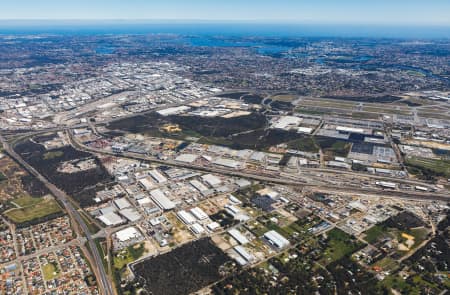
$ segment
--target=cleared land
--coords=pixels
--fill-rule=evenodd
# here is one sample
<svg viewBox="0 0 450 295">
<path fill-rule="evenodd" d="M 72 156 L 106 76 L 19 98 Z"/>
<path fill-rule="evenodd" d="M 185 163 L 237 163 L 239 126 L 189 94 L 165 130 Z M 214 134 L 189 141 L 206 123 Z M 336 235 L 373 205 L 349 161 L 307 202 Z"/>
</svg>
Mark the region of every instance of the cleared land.
<svg viewBox="0 0 450 295">
<path fill-rule="evenodd" d="M 51 152 L 48 152 L 43 155 L 43 158 L 46 160 L 57 158 L 58 158 L 64 155 L 65 154 L 61 151 L 55 151 Z"/>
<path fill-rule="evenodd" d="M 62 212 L 61 208 L 57 202 L 52 198 L 48 197 L 40 198 L 35 199 L 40 201 L 30 200 L 34 198 L 27 199 L 27 197 L 18 199 L 19 204 L 26 205 L 25 207 L 16 208 L 8 210 L 4 213 L 9 219 L 15 223 L 22 223 L 47 216 L 55 213 Z"/>
<path fill-rule="evenodd" d="M 45 281 L 51 280 L 59 276 L 59 271 L 57 267 L 54 263 L 49 263 L 44 265 L 43 264 L 42 268 L 44 279 Z"/>
</svg>

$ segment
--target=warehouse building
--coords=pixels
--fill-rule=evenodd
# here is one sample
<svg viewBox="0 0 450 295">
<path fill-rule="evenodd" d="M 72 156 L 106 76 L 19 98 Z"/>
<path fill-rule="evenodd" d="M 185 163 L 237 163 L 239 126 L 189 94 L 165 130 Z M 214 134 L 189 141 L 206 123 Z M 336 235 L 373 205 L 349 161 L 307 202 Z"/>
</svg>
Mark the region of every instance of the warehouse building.
<svg viewBox="0 0 450 295">
<path fill-rule="evenodd" d="M 184 210 L 180 210 L 182 211 L 177 212 L 177 215 L 180 220 L 187 225 L 190 225 L 196 222 L 196 218 L 191 214 Z"/>
<path fill-rule="evenodd" d="M 118 198 L 120 199 L 116 199 L 113 201 L 116 207 L 120 210 L 130 207 L 131 207 L 131 205 L 126 198 Z"/>
<path fill-rule="evenodd" d="M 269 231 L 264 234 L 264 238 L 268 241 L 269 244 L 273 246 L 279 250 L 281 250 L 289 246 L 290 244 L 290 242 L 280 234 L 277 232 L 273 230 L 272 230 L 270 231 Z"/>
<path fill-rule="evenodd" d="M 156 182 L 157 180 L 157 183 L 163 183 L 167 182 L 167 178 L 162 175 L 158 170 L 154 169 L 152 170 L 150 170 L 149 173 Z"/>
<path fill-rule="evenodd" d="M 165 210 L 170 210 L 174 208 L 175 208 L 175 203 L 173 202 L 165 196 L 165 194 L 159 189 L 155 189 L 150 192 L 152 200 L 162 209 Z"/>
<path fill-rule="evenodd" d="M 248 243 L 249 243 L 249 241 L 239 230 L 235 229 L 230 229 L 228 232 L 228 234 L 236 240 L 239 244 L 244 245 Z"/>
<path fill-rule="evenodd" d="M 102 215 L 99 216 L 98 219 L 103 222 L 106 226 L 115 226 L 121 224 L 125 222 L 120 216 L 113 212 L 112 212 Z"/>
<path fill-rule="evenodd" d="M 140 232 L 134 227 L 130 227 L 126 228 L 115 233 L 116 237 L 120 242 L 124 242 L 135 239 L 140 239 L 142 236 Z"/>
<path fill-rule="evenodd" d="M 199 220 L 203 220 L 208 218 L 208 216 L 202 209 L 198 207 L 193 207 L 195 208 L 190 209 L 190 213 L 194 216 Z"/>
</svg>

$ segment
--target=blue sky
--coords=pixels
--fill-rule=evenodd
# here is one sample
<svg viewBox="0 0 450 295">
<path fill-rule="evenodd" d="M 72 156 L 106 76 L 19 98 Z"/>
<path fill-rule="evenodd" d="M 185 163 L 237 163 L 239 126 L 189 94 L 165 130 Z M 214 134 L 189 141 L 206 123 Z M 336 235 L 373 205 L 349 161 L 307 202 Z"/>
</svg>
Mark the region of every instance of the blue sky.
<svg viewBox="0 0 450 295">
<path fill-rule="evenodd" d="M 134 20 L 138 19 L 153 20 L 213 20 L 217 21 L 228 20 L 235 21 L 288 22 L 332 24 L 373 24 L 396 25 L 450 25 L 450 0 L 226 0 L 220 1 L 214 0 L 62 0 L 1 0 L 0 11 L 0 19 L 115 19 Z"/>
</svg>

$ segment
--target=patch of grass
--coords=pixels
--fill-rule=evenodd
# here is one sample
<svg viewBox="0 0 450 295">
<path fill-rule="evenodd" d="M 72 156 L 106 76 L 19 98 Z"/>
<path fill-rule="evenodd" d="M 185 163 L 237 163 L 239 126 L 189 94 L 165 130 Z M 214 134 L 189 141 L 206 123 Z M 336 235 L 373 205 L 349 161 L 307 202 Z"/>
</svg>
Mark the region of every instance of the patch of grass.
<svg viewBox="0 0 450 295">
<path fill-rule="evenodd" d="M 43 200 L 40 198 L 35 198 L 28 196 L 23 196 L 25 197 L 18 198 L 13 200 L 12 202 L 18 206 L 21 207 L 30 207 L 35 205 L 41 202 Z"/>
<path fill-rule="evenodd" d="M 320 146 L 325 153 L 331 153 L 335 156 L 347 157 L 345 156 L 347 156 L 349 152 L 351 147 L 351 143 L 341 140 L 329 137 L 319 136 L 315 138 L 315 140 L 316 144 Z"/>
<path fill-rule="evenodd" d="M 383 227 L 379 225 L 375 225 L 365 232 L 366 235 L 365 240 L 366 241 L 371 244 L 375 242 L 382 236 L 386 233 L 386 229 Z"/>
<path fill-rule="evenodd" d="M 425 289 L 432 294 L 438 294 L 444 290 L 438 290 L 438 286 L 434 283 L 429 282 L 423 279 L 420 275 L 416 275 L 411 277 L 406 280 L 397 275 L 392 275 L 387 277 L 378 284 L 380 284 L 390 290 L 394 289 L 402 294 L 424 294 Z"/>
<path fill-rule="evenodd" d="M 106 243 L 106 239 L 104 238 L 98 238 L 94 240 L 96 246 L 100 256 L 102 260 L 103 266 L 104 264 L 105 269 L 108 269 L 108 262 L 106 258 L 106 249 L 105 251 L 106 246 L 104 245 Z M 103 247 L 105 246 L 105 248 Z"/>
<path fill-rule="evenodd" d="M 325 263 L 327 264 L 331 262 L 336 261 L 355 252 L 363 246 L 363 244 L 359 242 L 343 231 L 339 229 L 335 228 L 326 233 L 328 237 L 327 242 L 327 246 L 324 253 Z"/>
<path fill-rule="evenodd" d="M 399 265 L 395 260 L 390 257 L 386 257 L 382 259 L 374 264 L 374 266 L 382 267 L 380 268 L 384 271 L 388 271 L 392 273 L 394 271 L 399 267 Z"/>
<path fill-rule="evenodd" d="M 261 236 L 268 231 L 269 231 L 269 229 L 261 223 L 256 221 L 250 221 L 248 225 L 246 226 L 255 236 L 259 237 Z"/>
<path fill-rule="evenodd" d="M 288 102 L 289 102 L 293 101 L 296 97 L 295 95 L 289 94 L 279 94 L 272 97 L 273 100 Z"/>
<path fill-rule="evenodd" d="M 411 229 L 408 233 L 415 237 L 415 246 L 417 246 L 423 241 L 427 238 L 429 232 L 427 229 L 423 228 L 414 228 L 416 229 Z"/>
<path fill-rule="evenodd" d="M 95 223 L 90 221 L 90 220 L 83 211 L 80 210 L 79 212 L 81 217 L 85 223 L 89 230 L 91 234 L 96 234 L 100 229 Z"/>
<path fill-rule="evenodd" d="M 48 160 L 49 160 L 61 157 L 65 154 L 64 153 L 63 151 L 55 151 L 51 152 L 48 152 L 43 155 L 43 159 Z"/>
<path fill-rule="evenodd" d="M 298 113 L 314 115 L 322 115 L 326 114 L 326 112 L 319 110 L 312 109 L 300 107 L 295 110 Z"/>
<path fill-rule="evenodd" d="M 5 212 L 4 214 L 11 220 L 15 223 L 22 223 L 47 216 L 55 213 L 62 212 L 61 208 L 57 202 L 52 198 L 36 198 L 40 201 L 32 205 L 25 207 L 12 209 Z"/>
<path fill-rule="evenodd" d="M 406 158 L 406 163 L 407 165 L 417 169 L 424 175 L 428 174 L 432 174 L 436 176 L 450 177 L 450 160 L 438 159 L 432 159 L 417 157 L 413 157 Z"/>
<path fill-rule="evenodd" d="M 140 243 L 133 246 L 130 246 L 119 252 L 115 254 L 114 258 L 113 259 L 114 263 L 114 267 L 119 270 L 126 266 L 128 264 L 138 259 L 144 255 L 145 253 L 145 247 L 144 243 Z"/>
<path fill-rule="evenodd" d="M 292 141 L 287 143 L 288 147 L 288 148 L 308 152 L 317 153 L 319 152 L 319 148 L 315 142 L 313 137 L 309 136 L 307 137 L 295 140 Z"/>
<path fill-rule="evenodd" d="M 54 263 L 49 263 L 42 266 L 43 276 L 45 281 L 51 280 L 59 276 L 59 272 L 60 273 L 56 264 Z"/>
</svg>

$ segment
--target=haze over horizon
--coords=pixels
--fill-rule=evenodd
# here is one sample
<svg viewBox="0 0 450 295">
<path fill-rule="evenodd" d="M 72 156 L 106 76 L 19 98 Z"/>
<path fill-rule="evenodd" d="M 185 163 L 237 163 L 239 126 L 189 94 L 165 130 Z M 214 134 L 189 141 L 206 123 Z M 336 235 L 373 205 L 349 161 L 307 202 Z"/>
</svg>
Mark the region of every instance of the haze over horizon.
<svg viewBox="0 0 450 295">
<path fill-rule="evenodd" d="M 313 1 L 271 0 L 250 0 L 246 1 L 234 0 L 223 1 L 197 0 L 190 1 L 174 0 L 168 0 L 163 2 L 135 0 L 125 2 L 117 0 L 100 0 L 90 1 L 86 0 L 70 1 L 44 0 L 40 1 L 25 0 L 3 3 L 0 13 L 0 20 L 112 20 L 133 21 L 138 20 L 153 21 L 157 20 L 200 21 L 218 21 L 284 23 L 331 24 L 360 25 L 431 26 L 450 26 L 450 19 L 448 15 L 450 8 L 450 2 L 443 0 L 426 1 L 416 0 L 405 0 L 391 1 L 387 0 L 371 1 L 345 0 L 340 1 L 326 0 Z"/>
</svg>

